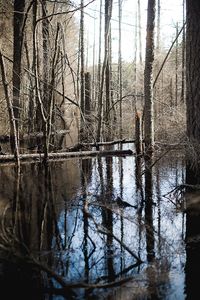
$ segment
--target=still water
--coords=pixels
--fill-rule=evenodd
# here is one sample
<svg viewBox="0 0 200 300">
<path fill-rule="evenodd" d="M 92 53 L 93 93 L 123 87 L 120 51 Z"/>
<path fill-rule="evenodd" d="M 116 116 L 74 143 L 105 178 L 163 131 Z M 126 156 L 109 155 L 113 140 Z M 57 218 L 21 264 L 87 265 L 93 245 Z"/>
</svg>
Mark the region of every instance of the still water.
<svg viewBox="0 0 200 300">
<path fill-rule="evenodd" d="M 39 163 L 23 164 L 19 175 L 13 165 L 0 165 L 0 174 L 0 287 L 5 299 L 51 299 L 55 300 L 68 299 L 108 299 L 112 300 L 145 299 L 200 299 L 196 293 L 199 264 L 200 210 L 196 204 L 199 200 L 199 194 L 185 194 L 178 190 L 170 193 L 174 188 L 185 182 L 185 165 L 183 156 L 175 152 L 171 152 L 151 167 L 156 158 L 149 162 L 145 163 L 134 156 L 79 159 L 74 159 L 52 162 L 46 167 Z M 194 200 L 190 207 L 188 198 Z M 68 283 L 64 289 L 63 282 Z M 124 146 L 129 149 L 132 145 Z"/>
</svg>

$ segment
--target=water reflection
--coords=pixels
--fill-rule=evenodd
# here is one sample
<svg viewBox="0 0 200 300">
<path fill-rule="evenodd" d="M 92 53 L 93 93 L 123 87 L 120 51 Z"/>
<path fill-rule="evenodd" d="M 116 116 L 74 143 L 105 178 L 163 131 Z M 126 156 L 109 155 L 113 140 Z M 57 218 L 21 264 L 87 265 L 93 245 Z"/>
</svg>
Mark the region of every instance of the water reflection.
<svg viewBox="0 0 200 300">
<path fill-rule="evenodd" d="M 186 276 L 185 281 L 185 292 L 187 300 L 194 299 L 199 299 L 199 288 L 200 268 L 199 270 L 200 262 L 200 193 L 198 192 L 191 194 L 187 195 L 186 201 L 187 205 L 186 222 L 186 259 L 185 272 Z"/>
<path fill-rule="evenodd" d="M 1 286 L 7 280 L 7 287 L 16 283 L 22 300 L 22 291 L 28 287 L 30 295 L 25 299 L 31 299 L 33 290 L 37 294 L 34 299 L 76 299 L 137 299 L 184 299 L 184 279 L 185 247 L 183 237 L 185 230 L 185 224 L 183 220 L 183 213 L 177 210 L 174 199 L 169 200 L 161 196 L 172 189 L 175 183 L 182 183 L 183 166 L 182 161 L 174 155 L 174 160 L 163 160 L 152 168 L 152 159 L 143 162 L 141 158 L 135 160 L 135 157 L 115 157 L 84 159 L 75 159 L 56 162 L 51 162 L 48 167 L 38 164 L 22 165 L 20 174 L 16 172 L 13 166 L 1 166 L 0 171 L 0 190 L 1 246 L 7 241 L 5 251 L 1 250 L 0 273 Z M 186 248 L 187 260 L 186 269 L 186 294 L 191 287 L 187 278 L 191 261 Z M 106 284 L 110 285 L 106 290 L 98 287 Z M 125 277 L 131 279 L 125 284 L 121 285 Z M 8 265 L 7 258 L 8 252 L 12 257 Z M 18 272 L 19 263 L 15 269 L 18 259 L 20 263 L 20 272 Z M 89 287 L 92 283 L 92 288 L 83 288 L 84 283 Z M 75 288 L 73 284 L 80 284 Z M 21 272 L 24 265 L 25 271 Z M 66 283 L 68 288 L 63 288 Z M 19 285 L 19 273 L 21 280 Z"/>
</svg>

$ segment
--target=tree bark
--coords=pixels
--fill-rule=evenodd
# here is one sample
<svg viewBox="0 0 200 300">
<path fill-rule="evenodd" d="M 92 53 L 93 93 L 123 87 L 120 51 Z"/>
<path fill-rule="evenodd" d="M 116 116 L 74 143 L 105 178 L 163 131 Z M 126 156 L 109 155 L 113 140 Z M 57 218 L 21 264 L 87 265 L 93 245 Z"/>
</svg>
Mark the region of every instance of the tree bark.
<svg viewBox="0 0 200 300">
<path fill-rule="evenodd" d="M 84 37 L 84 0 L 81 0 L 81 10 L 80 29 L 80 101 L 81 113 L 80 132 L 80 141 L 83 141 L 84 139 L 84 123 L 85 105 L 85 56 Z"/>
<path fill-rule="evenodd" d="M 141 29 L 141 9 L 140 0 L 138 0 L 138 20 L 139 36 L 139 60 L 141 66 L 142 63 L 142 44 Z"/>
<path fill-rule="evenodd" d="M 98 98 L 98 110 L 97 114 L 98 120 L 96 137 L 96 141 L 99 142 L 101 138 L 102 120 L 103 99 L 104 84 L 106 67 L 107 65 L 109 50 L 109 42 L 108 44 L 109 38 L 110 23 L 112 11 L 112 0 L 108 1 L 109 0 L 105 0 L 105 14 L 107 11 L 108 15 L 109 16 L 105 16 L 105 28 L 104 41 L 105 39 L 104 46 L 104 59 L 101 73 L 100 84 L 100 88 Z"/>
<path fill-rule="evenodd" d="M 118 0 L 118 7 L 119 25 L 119 40 L 118 57 L 118 91 L 120 104 L 119 102 L 119 120 L 120 124 L 119 129 L 119 138 L 122 139 L 122 133 L 123 129 L 122 120 L 122 47 L 121 42 L 122 32 L 121 28 L 122 14 L 122 0 Z"/>
<path fill-rule="evenodd" d="M 155 19 L 155 0 L 148 0 L 147 21 L 146 45 L 145 67 L 144 74 L 144 95 L 145 103 L 144 114 L 145 120 L 144 124 L 145 144 L 145 151 L 152 151 L 154 144 L 154 123 L 153 100 L 153 91 L 152 76 L 154 57 L 154 41 Z"/>
<path fill-rule="evenodd" d="M 157 0 L 157 45 L 156 43 L 157 52 L 161 51 L 160 50 L 160 15 L 161 9 L 160 0 Z"/>
<path fill-rule="evenodd" d="M 13 105 L 11 99 L 11 94 L 8 85 L 5 68 L 3 57 L 1 50 L 0 51 L 0 67 L 2 79 L 3 86 L 4 88 L 5 98 L 6 100 L 9 117 L 10 127 L 10 131 L 12 132 L 13 136 L 12 144 L 14 156 L 17 162 L 17 165 L 20 166 L 19 154 L 18 139 L 16 127 L 16 121 L 14 115 Z"/>
<path fill-rule="evenodd" d="M 199 16 L 200 6 L 200 2 L 197 0 L 187 0 L 186 3 L 186 44 L 186 95 L 187 117 L 187 134 L 190 144 L 190 152 L 188 156 L 188 166 L 186 176 L 187 183 L 200 183 L 200 165 L 199 161 L 200 149 L 200 89 L 200 37 L 199 33 L 200 29 L 200 20 Z M 191 153 L 191 148 L 192 150 L 192 156 Z"/>
<path fill-rule="evenodd" d="M 13 35 L 13 79 L 12 77 L 13 85 L 13 109 L 14 117 L 16 121 L 16 127 L 17 139 L 19 136 L 19 132 L 20 110 L 20 102 L 21 80 L 21 63 L 22 57 L 23 35 L 23 24 L 24 20 L 25 4 L 25 0 L 15 0 L 14 3 L 13 27 L 14 28 Z M 14 134 L 11 130 L 11 145 L 12 151 L 15 151 L 15 140 Z M 12 131 L 12 126 L 11 129 Z"/>
<path fill-rule="evenodd" d="M 185 25 L 184 27 L 185 21 L 185 0 L 183 0 L 183 27 L 184 25 L 182 36 L 182 68 L 181 89 L 181 102 L 184 103 L 185 101 Z"/>
</svg>

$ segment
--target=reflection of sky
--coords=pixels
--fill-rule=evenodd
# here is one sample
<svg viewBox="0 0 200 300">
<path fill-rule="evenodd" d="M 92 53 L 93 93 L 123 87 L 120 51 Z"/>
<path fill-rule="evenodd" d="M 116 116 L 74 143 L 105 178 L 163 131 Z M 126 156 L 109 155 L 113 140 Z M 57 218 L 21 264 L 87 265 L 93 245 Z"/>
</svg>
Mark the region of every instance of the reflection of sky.
<svg viewBox="0 0 200 300">
<path fill-rule="evenodd" d="M 95 223 L 100 226 L 102 223 L 102 215 L 103 209 L 101 205 L 101 185 L 98 168 L 98 159 L 92 158 L 92 165 L 91 178 L 87 180 L 88 184 L 86 188 L 86 199 L 88 202 L 88 210 L 93 219 L 88 218 L 88 231 L 84 230 L 83 204 L 85 200 L 79 191 L 76 201 L 78 205 L 69 209 L 66 216 L 64 211 L 60 214 L 59 225 L 62 239 L 65 239 L 64 222 L 66 217 L 67 225 L 66 233 L 68 242 L 72 242 L 65 258 L 68 263 L 68 268 L 66 274 L 66 279 L 74 281 L 82 281 L 86 276 L 85 265 L 89 264 L 89 279 L 93 282 L 101 278 L 108 276 L 108 247 L 106 243 L 108 236 L 98 233 Z M 162 195 L 170 191 L 177 183 L 181 183 L 182 177 L 182 162 L 177 162 L 174 157 L 174 161 L 161 163 L 154 168 L 153 175 L 154 191 L 153 200 L 155 204 L 153 208 L 153 216 L 156 257 L 161 265 L 163 264 L 168 275 L 168 283 L 169 293 L 173 292 L 173 296 L 165 299 L 173 299 L 176 290 L 176 295 L 183 296 L 184 274 L 182 267 L 185 259 L 184 246 L 182 238 L 182 227 L 184 223 L 183 214 L 177 211 L 174 204 Z M 141 258 L 146 262 L 141 265 L 142 274 L 148 264 L 146 260 L 146 239 L 144 223 L 144 208 L 141 217 L 141 223 L 139 226 L 138 210 L 134 208 L 126 208 L 122 210 L 117 207 L 113 203 L 117 196 L 122 195 L 123 199 L 133 205 L 137 203 L 135 179 L 135 157 L 130 157 L 122 158 L 114 157 L 112 166 L 113 186 L 112 196 L 106 194 L 105 199 L 108 206 L 108 211 L 113 210 L 112 216 L 113 220 L 113 234 L 125 244 L 136 254 L 140 253 Z M 113 239 L 111 247 L 110 259 L 116 275 L 136 262 L 118 242 Z M 104 190 L 106 190 L 106 159 L 102 158 L 102 164 L 104 181 Z M 160 205 L 156 193 L 157 189 L 156 173 L 159 168 L 159 173 Z M 126 274 L 133 274 L 138 272 L 138 268 L 134 268 Z M 121 167 L 123 171 L 122 184 L 120 181 Z M 160 236 L 157 234 L 160 230 Z M 88 234 L 87 238 L 84 234 Z"/>
</svg>

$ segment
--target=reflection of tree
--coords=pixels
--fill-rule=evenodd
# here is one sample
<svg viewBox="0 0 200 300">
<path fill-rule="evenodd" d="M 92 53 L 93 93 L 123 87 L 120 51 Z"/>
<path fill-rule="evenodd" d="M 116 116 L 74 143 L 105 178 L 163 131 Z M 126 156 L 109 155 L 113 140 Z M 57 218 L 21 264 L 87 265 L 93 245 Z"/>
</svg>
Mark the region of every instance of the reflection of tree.
<svg viewBox="0 0 200 300">
<path fill-rule="evenodd" d="M 146 247 L 148 266 L 146 270 L 148 281 L 148 286 L 147 290 L 149 299 L 165 299 L 166 293 L 168 288 L 167 283 L 169 281 L 168 274 L 169 270 L 168 261 L 165 254 L 161 253 L 161 229 L 160 231 L 161 223 L 161 210 L 160 203 L 161 199 L 160 188 L 160 182 L 159 169 L 156 169 L 156 191 L 158 211 L 158 232 L 157 230 L 158 238 L 158 248 L 161 260 L 159 262 L 155 256 L 155 236 L 154 223 L 153 204 L 154 206 L 153 197 L 153 179 L 152 160 L 152 156 L 145 159 L 145 216 L 146 238 Z"/>
<path fill-rule="evenodd" d="M 161 196 L 160 179 L 160 175 L 159 168 L 156 168 L 156 193 L 157 199 L 158 215 L 158 225 L 157 223 L 158 229 L 157 229 L 158 231 L 158 248 L 160 253 L 161 249 Z"/>
<path fill-rule="evenodd" d="M 123 169 L 123 158 L 121 157 L 119 157 L 119 178 L 120 192 L 120 196 L 122 200 L 123 198 L 123 188 L 124 190 L 123 181 L 124 174 Z M 120 225 L 121 241 L 123 244 L 124 234 L 124 225 L 123 210 L 120 216 Z M 120 267 L 121 272 L 123 272 L 124 266 L 124 250 L 121 243 L 121 247 L 120 252 L 121 250 L 120 262 L 121 266 Z M 120 150 L 122 150 L 122 144 L 120 144 Z"/>
<path fill-rule="evenodd" d="M 6 212 L 11 213 L 12 218 L 10 219 L 5 214 L 2 223 L 3 225 L 1 229 L 0 240 L 0 254 L 1 268 L 0 281 L 1 291 L 9 300 L 12 297 L 23 299 L 44 299 L 41 293 L 42 279 L 39 268 L 32 268 L 30 256 L 30 251 L 29 247 L 31 238 L 29 232 L 30 227 L 29 226 L 27 213 L 30 205 L 29 200 L 23 197 L 22 182 L 22 176 L 18 167 L 14 172 L 14 193 L 10 209 Z M 27 265 L 27 259 L 29 262 Z"/>
<path fill-rule="evenodd" d="M 153 195 L 152 176 L 152 169 L 151 167 L 152 163 L 152 159 L 150 158 L 146 158 L 145 163 L 145 215 L 146 235 L 146 242 L 147 258 L 148 262 L 150 262 L 154 259 L 155 255 L 154 248 L 155 240 L 154 236 L 153 219 Z"/>
<path fill-rule="evenodd" d="M 200 197 L 199 192 L 195 194 L 188 194 L 186 199 L 187 203 L 186 224 L 186 254 L 185 277 L 185 292 L 187 300 L 192 300 L 199 299 L 199 293 L 200 263 L 200 207 L 200 200 L 199 202 Z"/>
<path fill-rule="evenodd" d="M 154 233 L 153 220 L 153 183 L 152 178 L 153 180 L 151 164 L 152 166 L 152 157 L 147 157 L 145 160 L 145 216 L 146 238 L 146 244 L 147 260 L 149 264 L 146 271 L 147 271 L 148 283 L 148 293 L 150 298 L 153 299 L 159 299 L 157 295 L 156 286 L 156 272 L 154 267 L 153 264 L 155 257 L 155 249 L 154 251 L 155 243 Z"/>
<path fill-rule="evenodd" d="M 88 212 L 87 193 L 87 186 L 91 176 L 91 169 L 92 165 L 91 164 L 91 160 L 87 159 L 81 161 L 82 168 L 81 169 L 81 181 L 82 185 L 83 205 L 83 251 L 85 266 L 85 273 L 84 275 L 86 284 L 87 283 L 89 283 L 89 274 L 90 266 L 89 261 L 91 256 L 93 252 L 89 253 L 89 247 L 88 238 L 91 242 L 91 240 L 89 236 L 89 227 Z"/>
<path fill-rule="evenodd" d="M 143 224 L 142 218 L 142 214 L 144 206 L 144 196 L 142 180 L 142 160 L 141 156 L 136 156 L 135 163 L 135 174 L 136 192 L 137 201 L 138 211 L 137 217 L 138 223 L 138 253 L 140 257 L 141 252 L 142 230 L 142 222 Z"/>
<path fill-rule="evenodd" d="M 53 277 L 63 285 L 65 284 L 61 277 L 57 276 L 51 268 L 54 264 L 55 269 L 55 259 L 53 255 L 53 248 L 61 250 L 61 239 L 58 227 L 56 210 L 54 201 L 55 197 L 53 188 L 54 184 L 52 180 L 51 167 L 47 166 L 42 168 L 39 164 L 32 167 L 26 165 L 21 172 L 16 171 L 14 178 L 14 194 L 12 198 L 11 209 L 10 207 L 12 219 L 9 221 L 9 215 L 4 215 L 4 223 L 8 228 L 2 228 L 1 236 L 3 248 L 5 252 L 4 260 L 7 256 L 6 250 L 13 254 L 12 258 L 8 264 L 5 260 L 4 264 L 8 270 L 12 270 L 12 275 L 8 282 L 18 286 L 16 290 L 20 290 L 21 295 L 28 289 L 30 294 L 32 290 L 42 294 L 41 288 L 44 283 L 43 277 L 46 273 L 49 281 L 48 285 Z M 23 172 L 30 172 L 30 168 L 33 171 L 35 182 L 31 180 L 29 176 L 23 176 Z M 40 270 L 44 271 L 42 277 Z M 6 278 L 6 270 L 3 277 Z M 27 295 L 27 298 L 31 299 L 31 296 Z M 61 264 L 64 262 L 56 260 Z M 38 295 L 37 299 L 41 299 Z"/>
<path fill-rule="evenodd" d="M 108 205 L 112 203 L 113 189 L 113 184 L 112 163 L 112 159 L 111 157 L 107 157 L 105 162 L 106 166 L 106 186 L 104 186 L 103 169 L 102 160 L 98 158 L 98 169 L 100 181 L 100 197 L 103 205 L 101 215 L 102 213 L 102 224 L 106 231 L 111 234 L 107 234 L 106 237 L 105 258 L 105 259 L 107 267 L 108 277 L 108 281 L 113 281 L 115 277 L 114 278 L 115 274 L 113 264 L 113 234 L 112 236 L 113 230 L 113 215 L 112 210 L 108 207 L 110 206 Z"/>
<path fill-rule="evenodd" d="M 112 282 L 115 278 L 115 274 L 113 258 L 114 253 L 113 252 L 113 235 L 112 237 L 113 229 L 113 215 L 112 210 L 104 208 L 102 212 L 102 223 L 105 228 L 111 233 L 111 235 L 107 235 L 106 250 L 107 267 L 108 271 L 108 280 Z M 106 195 L 105 202 L 109 202 L 108 203 L 112 201 L 113 189 L 113 169 L 112 171 L 113 165 L 113 161 L 112 157 L 106 157 L 106 183 L 107 181 L 106 190 Z"/>
</svg>

